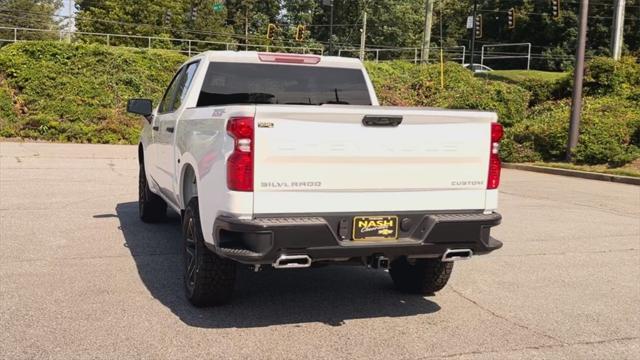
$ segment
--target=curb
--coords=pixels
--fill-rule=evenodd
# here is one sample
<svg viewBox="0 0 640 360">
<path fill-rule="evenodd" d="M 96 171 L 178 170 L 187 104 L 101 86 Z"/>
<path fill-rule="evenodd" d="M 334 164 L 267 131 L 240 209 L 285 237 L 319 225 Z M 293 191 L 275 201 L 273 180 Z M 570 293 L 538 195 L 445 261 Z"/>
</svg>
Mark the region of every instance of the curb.
<svg viewBox="0 0 640 360">
<path fill-rule="evenodd" d="M 505 163 L 501 164 L 503 168 L 527 171 L 573 177 L 594 180 L 628 184 L 635 185 L 640 185 L 640 178 L 607 174 L 598 173 L 575 170 L 548 167 L 524 164 Z"/>
</svg>

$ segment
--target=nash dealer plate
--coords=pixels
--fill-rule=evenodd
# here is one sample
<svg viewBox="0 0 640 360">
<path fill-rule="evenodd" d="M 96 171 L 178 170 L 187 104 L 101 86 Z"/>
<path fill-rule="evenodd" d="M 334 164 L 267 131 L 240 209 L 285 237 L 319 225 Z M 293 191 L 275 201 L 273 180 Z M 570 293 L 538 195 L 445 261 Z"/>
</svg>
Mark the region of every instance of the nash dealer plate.
<svg viewBox="0 0 640 360">
<path fill-rule="evenodd" d="M 398 220 L 397 216 L 364 216 L 360 217 L 354 217 L 353 222 L 353 240 L 357 241 L 359 240 L 363 241 L 376 240 L 395 240 L 398 236 Z"/>
</svg>

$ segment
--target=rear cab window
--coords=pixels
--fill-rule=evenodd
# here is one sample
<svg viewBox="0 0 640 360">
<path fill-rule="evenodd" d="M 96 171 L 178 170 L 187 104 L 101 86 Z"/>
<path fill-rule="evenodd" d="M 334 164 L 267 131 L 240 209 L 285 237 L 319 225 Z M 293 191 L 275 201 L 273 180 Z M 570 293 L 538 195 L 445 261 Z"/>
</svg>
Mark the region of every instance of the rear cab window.
<svg viewBox="0 0 640 360">
<path fill-rule="evenodd" d="M 211 62 L 208 68 L 196 107 L 216 106 L 230 104 L 280 104 L 303 105 L 340 104 L 351 105 L 371 105 L 372 101 L 362 69 L 310 66 L 302 66 L 275 64 Z"/>
</svg>

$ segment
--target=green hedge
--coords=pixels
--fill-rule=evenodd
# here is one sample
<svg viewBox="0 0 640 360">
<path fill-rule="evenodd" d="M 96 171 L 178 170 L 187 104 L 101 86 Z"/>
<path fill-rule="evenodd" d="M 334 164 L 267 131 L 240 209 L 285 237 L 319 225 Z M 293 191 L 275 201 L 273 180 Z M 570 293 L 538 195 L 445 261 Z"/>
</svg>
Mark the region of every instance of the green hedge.
<svg viewBox="0 0 640 360">
<path fill-rule="evenodd" d="M 590 60 L 586 63 L 583 93 L 586 97 L 583 106 L 579 141 L 573 158 L 576 163 L 587 164 L 607 164 L 613 167 L 621 166 L 640 157 L 640 78 L 640 65 L 635 57 L 625 57 L 620 61 L 599 57 Z M 548 88 L 547 95 L 551 101 L 542 102 L 529 110 L 525 121 L 519 123 L 507 130 L 501 153 L 506 161 L 513 162 L 544 161 L 561 161 L 565 157 L 573 81 L 573 73 Z"/>
<path fill-rule="evenodd" d="M 549 100 L 558 99 L 565 95 L 564 86 L 571 75 L 567 73 L 547 72 L 531 70 L 532 71 L 518 70 L 506 70 L 502 71 L 495 71 L 476 74 L 477 77 L 500 81 L 519 86 L 530 93 L 530 106 L 534 106 Z"/>
<path fill-rule="evenodd" d="M 0 79 L 5 79 L 0 87 L 0 135 L 6 137 L 15 136 L 56 141 L 66 141 L 100 143 L 137 143 L 140 119 L 125 114 L 126 98 L 143 97 L 158 99 L 177 67 L 186 58 L 174 52 L 117 48 L 98 45 L 74 45 L 57 42 L 23 42 L 0 48 Z M 528 102 L 528 93 L 520 88 L 508 84 L 475 78 L 458 64 L 445 64 L 445 90 L 440 89 L 440 70 L 438 65 L 420 66 L 405 62 L 368 63 L 367 67 L 382 103 L 387 105 L 428 106 L 463 109 L 480 109 L 496 111 L 504 124 L 508 126 L 524 119 Z"/>
<path fill-rule="evenodd" d="M 585 69 L 585 74 L 583 88 L 583 92 L 585 96 L 614 96 L 628 98 L 626 99 L 640 98 L 640 66 L 637 57 L 627 56 L 618 61 L 616 61 L 611 58 L 603 57 L 594 58 L 587 62 Z M 573 81 L 573 73 L 559 83 L 560 97 L 570 97 L 572 93 Z"/>
<path fill-rule="evenodd" d="M 475 78 L 471 72 L 454 63 L 447 63 L 444 72 L 444 89 L 441 89 L 439 65 L 416 65 L 405 62 L 386 62 L 382 63 L 367 63 L 366 66 L 382 105 L 411 106 L 427 106 L 460 109 L 473 109 L 488 110 L 497 112 L 501 123 L 508 126 L 524 120 L 529 101 L 529 92 L 519 87 L 501 82 Z"/>
<path fill-rule="evenodd" d="M 18 112 L 13 102 L 13 93 L 6 82 L 0 76 L 0 137 L 9 137 L 13 135 L 10 125 L 18 123 Z"/>
<path fill-rule="evenodd" d="M 57 42 L 23 42 L 0 48 L 0 135 L 6 137 L 15 136 L 56 141 L 65 141 L 99 143 L 137 143 L 140 123 L 139 118 L 125 114 L 126 100 L 133 97 L 146 97 L 158 99 L 176 69 L 186 58 L 174 52 L 117 48 L 94 45 L 74 45 Z"/>
<path fill-rule="evenodd" d="M 45 41 L 18 43 L 0 48 L 0 136 L 94 143 L 137 143 L 141 121 L 124 113 L 127 98 L 138 97 L 158 99 L 176 69 L 186 58 L 176 52 L 153 50 L 140 50 L 92 45 L 76 45 Z M 563 159 L 569 115 L 571 74 L 559 80 L 551 78 L 551 74 L 537 74 L 533 72 L 510 73 L 505 80 L 495 76 L 476 77 L 458 64 L 445 63 L 444 89 L 440 84 L 440 69 L 438 65 L 416 65 L 406 62 L 366 63 L 380 101 L 383 105 L 422 106 L 496 111 L 507 130 L 501 153 L 506 161 L 555 161 Z M 635 58 L 628 57 L 619 62 L 606 58 L 595 58 L 588 62 L 585 80 L 585 104 L 580 139 L 575 158 L 579 163 L 621 165 L 638 157 L 640 144 L 640 66 Z"/>
<path fill-rule="evenodd" d="M 623 165 L 640 157 L 640 103 L 618 97 L 607 97 L 589 97 L 585 99 L 580 130 L 580 139 L 574 155 L 575 162 L 581 164 L 607 164 L 614 167 Z M 570 100 L 564 100 L 556 102 L 548 102 L 532 109 L 527 119 L 506 130 L 506 139 L 502 142 L 501 154 L 505 160 L 511 162 L 550 161 L 560 161 L 564 159 L 567 139 L 570 110 Z"/>
</svg>

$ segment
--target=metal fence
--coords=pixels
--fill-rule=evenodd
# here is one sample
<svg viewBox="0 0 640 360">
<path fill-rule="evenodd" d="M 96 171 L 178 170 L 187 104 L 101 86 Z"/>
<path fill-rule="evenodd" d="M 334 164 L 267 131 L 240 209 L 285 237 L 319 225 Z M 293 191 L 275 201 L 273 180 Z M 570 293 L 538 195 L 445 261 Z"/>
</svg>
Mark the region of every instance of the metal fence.
<svg viewBox="0 0 640 360">
<path fill-rule="evenodd" d="M 220 50 L 247 51 L 251 50 L 264 51 L 306 53 L 323 54 L 325 49 L 318 47 L 303 47 L 257 44 L 247 44 L 189 39 L 185 39 L 150 36 L 119 34 L 98 33 L 74 31 L 22 28 L 0 27 L 0 44 L 22 41 L 39 40 L 56 40 L 77 43 L 97 43 L 112 46 L 120 46 L 138 48 L 158 49 L 176 51 L 190 56 L 208 50 Z"/>
<path fill-rule="evenodd" d="M 508 44 L 490 44 L 482 45 L 481 52 L 481 63 L 483 66 L 486 60 L 495 60 L 518 59 L 527 59 L 526 69 L 530 71 L 531 61 L 531 51 L 532 43 L 510 43 Z M 524 52 L 512 51 L 511 52 L 502 50 L 503 51 L 496 51 L 495 48 L 503 48 L 506 47 L 512 47 L 521 48 L 525 47 L 528 49 Z"/>
<path fill-rule="evenodd" d="M 77 43 L 96 43 L 111 46 L 118 46 L 136 48 L 158 49 L 176 51 L 191 56 L 207 50 L 256 51 L 324 54 L 324 48 L 320 47 L 288 46 L 257 44 L 242 44 L 234 42 L 216 41 L 137 35 L 84 32 L 78 31 L 38 29 L 15 27 L 0 27 L 0 46 L 5 43 L 35 40 L 56 40 Z M 487 44 L 482 46 L 481 57 L 481 65 L 487 60 L 508 59 L 527 59 L 527 68 L 529 70 L 532 56 L 531 51 L 531 43 L 515 43 L 513 44 Z M 365 59 L 377 62 L 382 61 L 401 60 L 416 63 L 421 62 L 421 48 L 415 47 L 403 48 L 364 48 Z M 445 60 L 464 63 L 467 52 L 465 46 L 455 46 L 442 48 Z M 359 57 L 360 48 L 340 48 L 337 56 L 354 57 Z M 440 62 L 440 47 L 431 47 L 428 63 Z M 510 47 L 523 47 L 527 46 L 527 51 L 520 52 L 514 51 L 500 51 L 495 48 Z"/>
<path fill-rule="evenodd" d="M 383 61 L 401 60 L 416 63 L 421 62 L 421 48 L 365 48 L 364 52 L 365 56 L 365 60 L 371 60 L 376 62 Z M 466 46 L 454 46 L 456 47 L 442 48 L 444 56 L 446 61 L 454 61 L 463 63 L 466 55 Z M 338 56 L 355 57 L 359 57 L 360 49 L 356 48 L 343 48 L 338 50 Z M 440 48 L 433 46 L 430 50 L 430 55 L 428 62 L 440 62 Z"/>
</svg>

